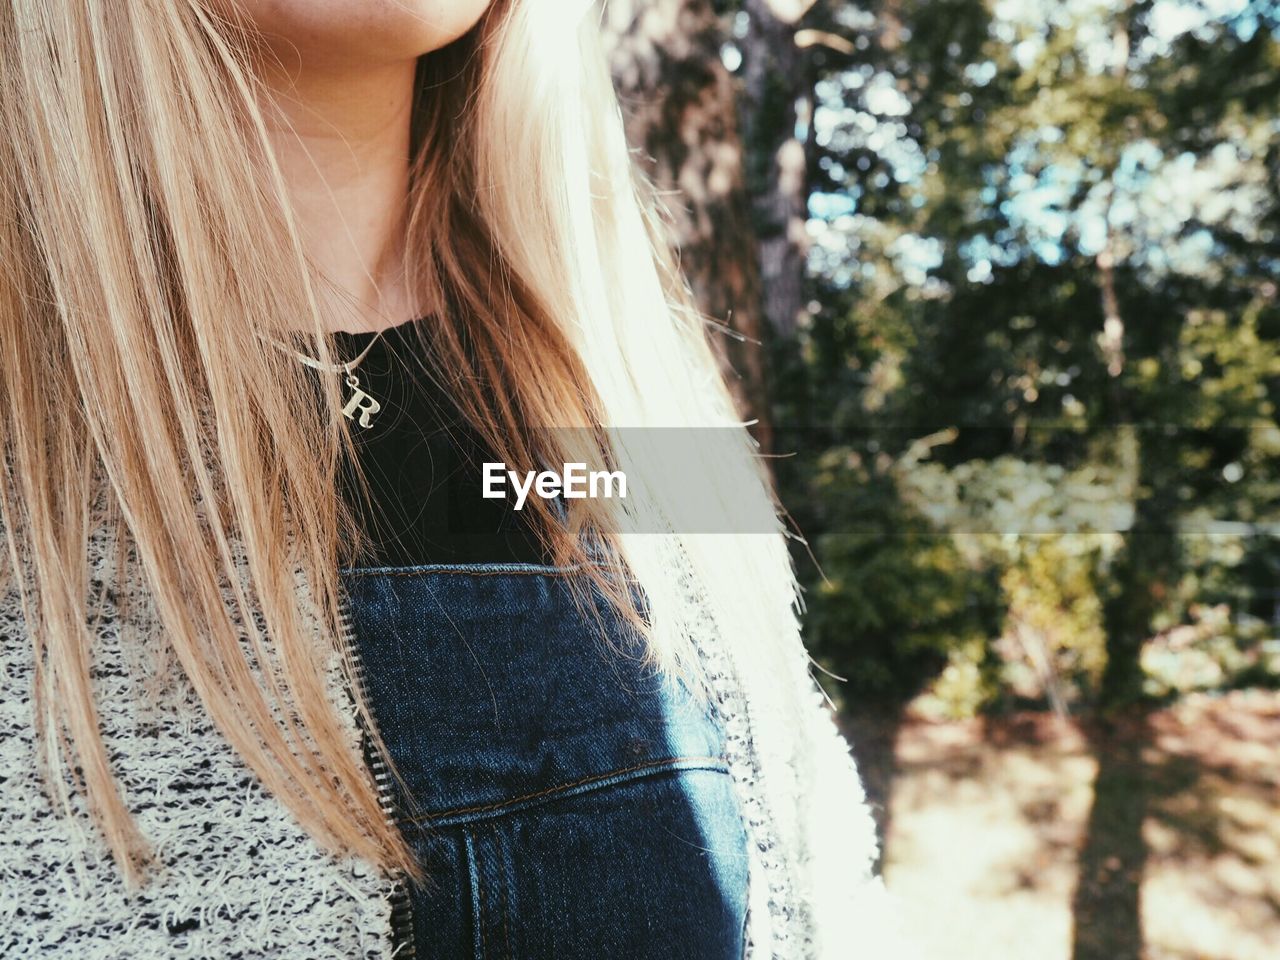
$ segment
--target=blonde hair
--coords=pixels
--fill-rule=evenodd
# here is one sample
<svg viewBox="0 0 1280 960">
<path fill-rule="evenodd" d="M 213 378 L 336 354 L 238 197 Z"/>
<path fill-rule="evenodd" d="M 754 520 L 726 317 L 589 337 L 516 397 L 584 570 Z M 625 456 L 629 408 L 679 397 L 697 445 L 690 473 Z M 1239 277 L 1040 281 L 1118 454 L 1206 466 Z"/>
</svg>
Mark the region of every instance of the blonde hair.
<svg viewBox="0 0 1280 960">
<path fill-rule="evenodd" d="M 358 553 L 361 533 L 335 493 L 335 472 L 352 447 L 335 379 L 317 383 L 294 358 L 263 345 L 257 333 L 291 340 L 325 361 L 333 357 L 316 275 L 306 262 L 266 131 L 269 101 L 251 67 L 256 37 L 233 17 L 216 15 L 198 0 L 128 0 L 114 3 L 13 0 L 0 13 L 0 398 L 1 515 L 34 649 L 42 742 L 70 744 L 93 812 L 127 878 L 137 880 L 150 853 L 115 785 L 92 697 L 86 538 L 102 522 L 122 535 L 142 571 L 166 642 L 226 739 L 319 843 L 393 869 L 415 869 L 326 690 L 326 665 L 341 648 L 340 564 Z M 462 410 L 505 461 L 644 463 L 646 433 L 615 428 L 728 428 L 734 441 L 700 465 L 726 518 L 762 510 L 774 526 L 769 534 L 690 534 L 674 528 L 677 491 L 657 487 L 632 502 L 573 501 L 567 526 L 534 499 L 535 521 L 560 563 L 584 562 L 592 538 L 608 548 L 586 566 L 606 594 L 645 630 L 654 662 L 699 680 L 695 622 L 710 613 L 741 664 L 763 669 L 797 645 L 794 580 L 769 485 L 727 393 L 644 181 L 631 162 L 590 3 L 578 3 L 578 30 L 566 29 L 565 3 L 498 0 L 469 35 L 420 61 L 405 264 L 415 287 L 444 291 L 452 308 L 432 330 L 436 368 L 462 371 L 450 385 Z M 645 616 L 636 611 L 622 574 L 640 584 Z"/>
</svg>

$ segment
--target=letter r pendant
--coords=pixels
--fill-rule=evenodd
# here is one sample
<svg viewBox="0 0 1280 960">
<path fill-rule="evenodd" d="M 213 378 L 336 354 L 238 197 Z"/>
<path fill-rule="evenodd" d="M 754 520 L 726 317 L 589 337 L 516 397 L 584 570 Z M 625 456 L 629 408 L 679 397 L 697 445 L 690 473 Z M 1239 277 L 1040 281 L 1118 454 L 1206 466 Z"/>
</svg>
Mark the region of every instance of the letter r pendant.
<svg viewBox="0 0 1280 960">
<path fill-rule="evenodd" d="M 372 424 L 372 419 L 381 409 L 381 404 L 372 396 L 360 388 L 358 377 L 353 374 L 347 374 L 346 383 L 353 391 L 342 411 L 344 416 L 359 423 L 362 428 L 369 428 Z"/>
</svg>

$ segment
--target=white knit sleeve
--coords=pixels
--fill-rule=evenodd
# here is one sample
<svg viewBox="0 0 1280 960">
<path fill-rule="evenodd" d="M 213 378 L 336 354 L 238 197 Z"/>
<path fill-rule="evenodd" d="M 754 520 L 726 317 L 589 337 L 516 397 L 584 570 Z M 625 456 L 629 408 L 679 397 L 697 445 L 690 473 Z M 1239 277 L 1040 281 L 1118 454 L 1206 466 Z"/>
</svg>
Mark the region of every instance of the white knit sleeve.
<svg viewBox="0 0 1280 960">
<path fill-rule="evenodd" d="M 900 903 L 887 889 L 876 870 L 879 845 L 875 821 L 849 745 L 837 727 L 833 713 L 805 665 L 802 678 L 803 720 L 800 795 L 802 832 L 806 851 L 799 896 L 807 911 L 814 955 L 822 960 L 852 960 L 863 957 L 913 960 L 923 955 L 906 928 Z"/>
</svg>

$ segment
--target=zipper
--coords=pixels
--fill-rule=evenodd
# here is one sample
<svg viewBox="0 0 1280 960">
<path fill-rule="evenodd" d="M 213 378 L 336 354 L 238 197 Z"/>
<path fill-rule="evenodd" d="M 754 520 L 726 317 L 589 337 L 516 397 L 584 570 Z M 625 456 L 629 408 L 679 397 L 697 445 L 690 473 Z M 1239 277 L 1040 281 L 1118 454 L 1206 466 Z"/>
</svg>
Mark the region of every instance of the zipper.
<svg viewBox="0 0 1280 960">
<path fill-rule="evenodd" d="M 359 698 L 366 707 L 368 717 L 359 716 L 362 752 L 374 779 L 380 805 L 388 824 L 399 830 L 401 822 L 399 804 L 396 800 L 392 775 L 383 756 L 375 747 L 377 727 L 369 695 L 366 669 L 355 638 L 351 619 L 349 598 L 345 586 L 340 587 L 340 600 L 341 642 L 353 670 L 353 679 Z M 393 886 L 389 896 L 390 915 L 391 956 L 397 960 L 415 960 L 417 955 L 412 923 L 412 903 L 408 878 L 398 874 L 393 880 Z"/>
</svg>

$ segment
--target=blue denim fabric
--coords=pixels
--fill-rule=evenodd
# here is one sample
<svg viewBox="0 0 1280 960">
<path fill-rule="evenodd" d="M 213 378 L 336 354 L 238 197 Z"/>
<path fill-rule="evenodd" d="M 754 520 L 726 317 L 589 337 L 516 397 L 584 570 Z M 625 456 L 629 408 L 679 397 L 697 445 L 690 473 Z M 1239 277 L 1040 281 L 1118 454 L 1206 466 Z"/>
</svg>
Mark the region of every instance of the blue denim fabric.
<svg viewBox="0 0 1280 960">
<path fill-rule="evenodd" d="M 743 954 L 747 891 L 747 839 L 725 760 L 723 733 L 713 709 L 699 705 L 684 686 L 640 664 L 641 642 L 594 592 L 585 611 L 574 603 L 569 570 L 520 564 L 351 568 L 343 571 L 354 635 L 364 665 L 372 709 L 404 786 L 398 795 L 403 830 L 426 867 L 428 881 L 412 890 L 412 924 L 419 958 L 592 958 L 736 960 Z"/>
</svg>

